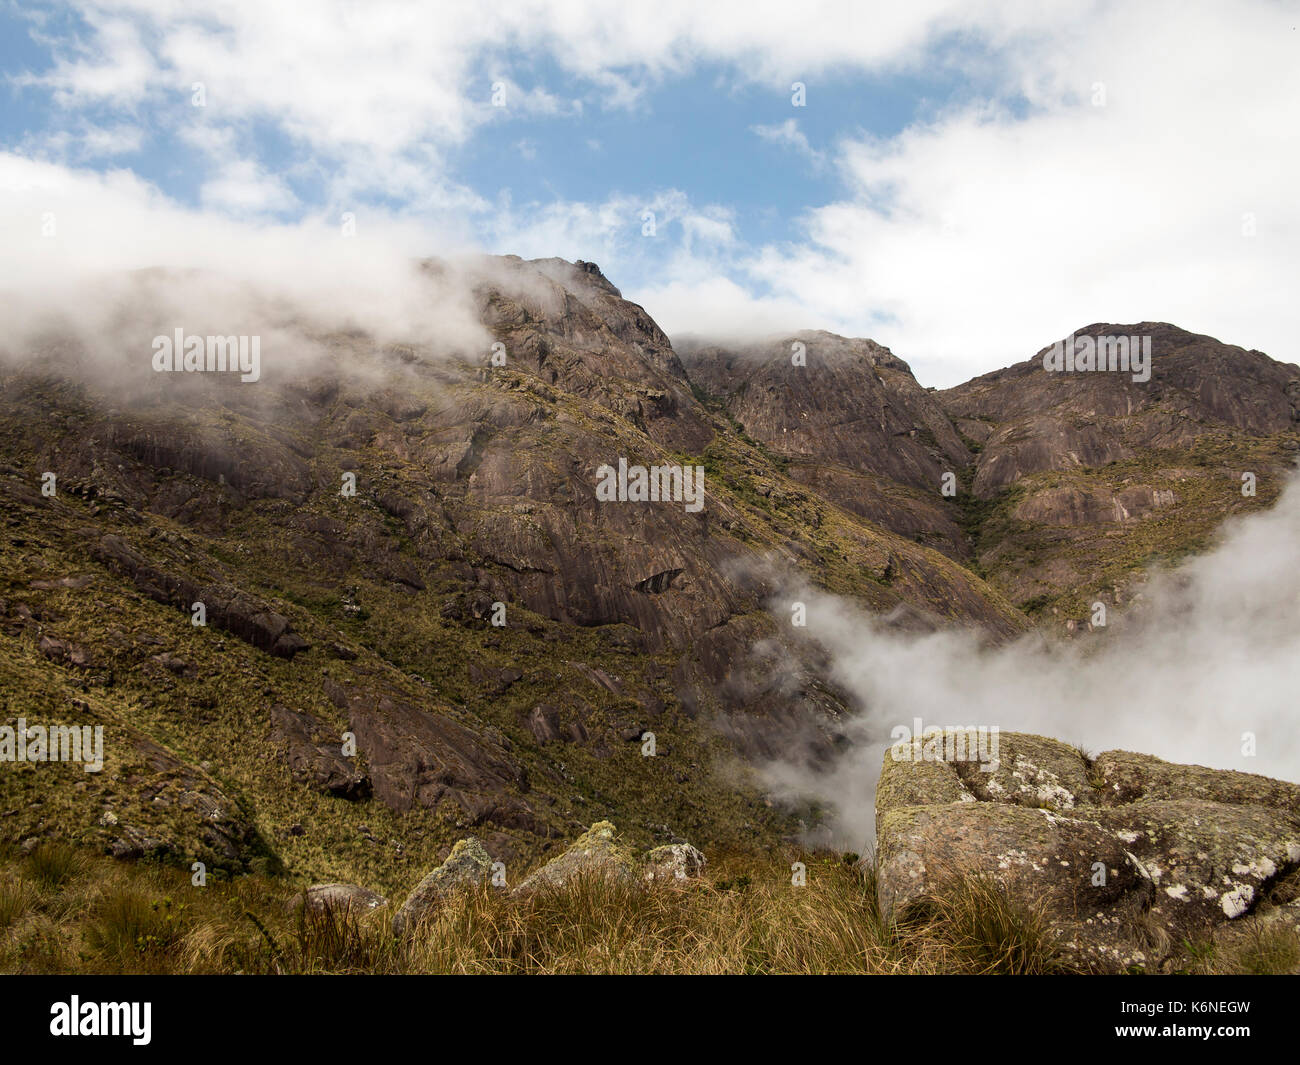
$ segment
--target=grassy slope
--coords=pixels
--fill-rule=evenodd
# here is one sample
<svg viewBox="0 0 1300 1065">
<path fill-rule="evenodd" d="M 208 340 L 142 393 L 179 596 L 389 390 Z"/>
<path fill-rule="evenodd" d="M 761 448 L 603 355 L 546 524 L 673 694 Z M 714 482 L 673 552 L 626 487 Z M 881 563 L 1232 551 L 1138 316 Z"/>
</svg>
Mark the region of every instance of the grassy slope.
<svg viewBox="0 0 1300 1065">
<path fill-rule="evenodd" d="M 1032 474 L 985 502 L 963 493 L 964 524 L 976 551 L 971 568 L 1035 620 L 1087 619 L 1093 603 L 1101 599 L 1109 607 L 1127 600 L 1153 570 L 1171 567 L 1212 546 L 1224 519 L 1270 507 L 1280 494 L 1293 453 L 1283 446 L 1296 440 L 1294 432 L 1257 437 L 1217 430 L 1201 437 L 1187 453 L 1150 449 L 1134 459 L 1100 467 Z M 1159 508 L 1125 523 L 1103 522 L 1084 526 L 1054 527 L 1016 519 L 1016 507 L 1040 490 L 1059 487 L 1102 488 L 1116 493 L 1135 484 L 1175 492 L 1178 502 L 1172 507 Z M 1251 499 L 1241 496 L 1241 471 L 1257 472 L 1257 495 Z"/>
<path fill-rule="evenodd" d="M 329 912 L 319 915 L 289 909 L 290 888 L 283 880 L 254 875 L 197 888 L 183 872 L 147 864 L 124 864 L 54 844 L 27 855 L 0 852 L 0 971 L 12 973 L 697 973 L 1035 973 L 1064 972 L 1041 914 L 1009 904 L 1005 893 L 978 877 L 951 881 L 904 924 L 888 923 L 877 909 L 872 868 L 835 855 L 789 851 L 719 858 L 696 882 L 656 889 L 589 878 L 521 899 L 489 888 L 453 897 L 409 939 L 395 940 L 389 931 L 392 904 L 369 913 Z M 1187 972 L 1284 973 L 1300 971 L 1300 937 L 1290 930 L 1268 927 L 1242 941 L 1195 944 Z M 796 860 L 806 867 L 806 883 L 796 887 L 790 872 Z"/>
</svg>

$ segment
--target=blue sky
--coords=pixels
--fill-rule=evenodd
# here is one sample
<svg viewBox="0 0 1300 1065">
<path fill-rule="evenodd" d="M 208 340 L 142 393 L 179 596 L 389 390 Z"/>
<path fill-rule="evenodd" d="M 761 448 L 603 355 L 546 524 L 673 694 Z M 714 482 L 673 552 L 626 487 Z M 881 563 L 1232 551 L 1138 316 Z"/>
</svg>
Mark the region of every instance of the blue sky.
<svg viewBox="0 0 1300 1065">
<path fill-rule="evenodd" d="M 156 246 L 131 236 L 178 221 L 228 236 L 333 226 L 349 211 L 369 230 L 402 233 L 396 253 L 438 254 L 462 248 L 591 259 L 674 335 L 825 328 L 887 342 L 928 383 L 946 384 L 1016 360 L 1087 322 L 1165 319 L 1294 361 L 1297 357 L 1281 305 L 1296 277 L 1294 9 L 1250 0 L 1228 15 L 1212 4 L 1140 6 L 1067 0 L 1053 9 L 929 0 L 906 11 L 873 4 L 662 4 L 642 15 L 580 0 L 495 5 L 305 2 L 287 10 L 246 0 L 219 0 L 191 13 L 164 0 L 0 5 L 0 178 L 35 197 L 0 222 L 21 229 L 41 214 L 41 183 L 122 227 L 100 226 L 104 247 L 63 245 L 86 262 L 140 265 Z M 21 277 L 20 242 L 11 244 L 10 274 Z M 792 106 L 792 82 L 806 85 L 806 106 Z M 192 83 L 204 83 L 205 107 L 191 106 Z M 644 211 L 655 212 L 655 234 L 642 234 Z M 496 83 L 505 83 L 505 106 L 491 106 Z"/>
<path fill-rule="evenodd" d="M 652 86 L 633 107 L 608 107 L 601 93 L 548 60 L 515 52 L 493 60 L 526 89 L 538 88 L 569 103 L 562 113 L 540 117 L 499 108 L 473 137 L 446 153 L 446 175 L 492 202 L 508 195 L 515 204 L 597 200 L 613 192 L 676 189 L 699 203 L 725 203 L 734 212 L 737 228 L 753 242 L 797 238 L 796 221 L 804 209 L 827 202 L 843 192 L 843 181 L 833 166 L 798 153 L 758 131 L 792 121 L 813 151 L 827 155 L 841 137 L 892 137 L 969 89 L 965 80 L 943 70 L 927 76 L 884 76 L 862 71 L 832 71 L 805 85 L 804 105 L 795 107 L 790 83 L 759 84 L 738 77 L 726 64 L 709 64 Z M 9 148 L 35 144 L 59 130 L 76 136 L 87 122 L 102 126 L 125 120 L 143 130 L 141 147 L 95 161 L 96 166 L 128 167 L 180 202 L 200 206 L 200 190 L 209 172 L 204 159 L 191 159 L 164 116 L 174 101 L 162 101 L 125 111 L 104 103 L 65 108 L 53 105 L 45 86 L 17 84 L 15 77 L 49 75 L 66 44 L 93 31 L 79 13 L 49 7 L 50 21 L 35 22 L 12 7 L 0 10 L 0 64 L 7 75 L 5 108 L 0 114 L 0 139 Z M 296 174 L 295 167 L 311 160 L 312 146 L 297 140 L 274 121 L 250 121 L 243 132 L 251 151 L 267 169 L 281 172 L 303 208 L 324 205 L 330 193 L 320 169 Z M 465 88 L 486 102 L 492 98 L 494 79 L 484 74 Z M 398 210 L 407 204 L 379 194 L 372 199 Z M 641 217 L 627 218 L 628 234 L 640 234 Z M 189 86 L 177 84 L 176 97 L 190 96 Z M 301 207 L 271 212 L 287 218 Z"/>
</svg>

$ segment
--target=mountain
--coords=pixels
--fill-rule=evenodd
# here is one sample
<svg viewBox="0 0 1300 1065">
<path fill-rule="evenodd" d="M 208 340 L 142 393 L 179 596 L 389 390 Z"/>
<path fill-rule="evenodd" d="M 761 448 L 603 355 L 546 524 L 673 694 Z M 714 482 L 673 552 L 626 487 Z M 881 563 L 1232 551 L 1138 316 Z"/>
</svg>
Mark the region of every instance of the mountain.
<svg viewBox="0 0 1300 1065">
<path fill-rule="evenodd" d="M 1300 449 L 1300 367 L 1162 323 L 1094 324 L 1074 331 L 1076 337 L 1150 336 L 1153 355 L 1149 382 L 1134 381 L 1132 374 L 1106 372 L 1044 373 L 1043 358 L 1051 346 L 1030 359 L 936 394 L 940 404 L 977 455 L 969 483 L 981 515 L 972 546 L 976 570 L 1023 608 L 1083 621 L 1093 601 L 1123 604 L 1151 567 L 1168 565 L 1207 546 L 1224 518 L 1274 501 Z M 1243 495 L 1243 474 L 1253 474 L 1255 495 Z"/>
<path fill-rule="evenodd" d="M 1074 618 L 1093 595 L 1122 597 L 1152 564 L 1203 546 L 1226 515 L 1271 501 L 1297 444 L 1298 368 L 1166 326 L 1151 326 L 1156 352 L 1149 390 L 1108 373 L 1045 377 L 1034 359 L 941 393 L 919 385 L 904 362 L 877 344 L 812 331 L 745 346 L 675 345 L 591 263 L 502 257 L 481 272 L 472 292 L 476 314 L 505 358 L 450 358 L 418 345 L 381 345 L 357 331 L 315 338 L 327 353 L 250 386 L 201 375 L 138 374 L 129 384 L 57 372 L 78 354 L 60 339 L 0 370 L 0 480 L 5 498 L 0 624 L 2 719 L 103 726 L 104 770 L 28 762 L 0 773 L 0 821 L 5 838 L 64 837 L 125 857 L 150 855 L 230 873 L 254 869 L 403 890 L 471 827 L 496 858 L 523 865 L 606 817 L 637 843 L 758 847 L 798 830 L 793 813 L 773 806 L 748 767 L 776 756 L 826 760 L 842 745 L 849 706 L 816 646 L 791 625 L 790 589 L 801 579 L 910 627 L 967 626 L 995 641 Z M 602 500 L 602 466 L 702 468 L 706 505 Z M 1258 497 L 1240 496 L 1240 471 L 1258 473 Z"/>
<path fill-rule="evenodd" d="M 741 429 L 780 456 L 789 475 L 842 507 L 892 531 L 962 560 L 969 552 L 955 514 L 938 493 L 943 471 L 963 469 L 973 461 L 969 449 L 932 393 L 918 384 L 906 363 L 870 340 L 853 340 L 819 331 L 737 348 L 703 345 L 683 346 L 683 360 L 697 386 L 717 398 Z"/>
</svg>

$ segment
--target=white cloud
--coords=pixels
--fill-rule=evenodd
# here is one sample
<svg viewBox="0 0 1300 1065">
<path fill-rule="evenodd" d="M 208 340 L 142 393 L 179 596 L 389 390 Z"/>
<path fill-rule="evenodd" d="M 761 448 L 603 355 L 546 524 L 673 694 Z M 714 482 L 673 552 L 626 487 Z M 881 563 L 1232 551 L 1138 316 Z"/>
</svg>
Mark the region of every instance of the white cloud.
<svg viewBox="0 0 1300 1065">
<path fill-rule="evenodd" d="M 44 131 L 26 138 L 23 146 L 25 151 L 38 158 L 63 160 L 77 163 L 114 158 L 139 151 L 144 141 L 144 129 L 129 123 L 119 123 L 107 126 L 100 126 L 81 120 L 70 128 Z"/>
<path fill-rule="evenodd" d="M 1094 321 L 1166 320 L 1295 362 L 1299 356 L 1289 310 L 1296 284 L 1300 208 L 1284 175 L 1300 172 L 1300 141 L 1286 132 L 1296 127 L 1300 69 L 1286 59 L 1295 41 L 1281 9 L 1236 7 L 1232 17 L 1205 6 L 1182 7 L 1166 21 L 1164 8 L 1119 7 L 1041 47 L 1019 53 L 1006 78 L 1029 89 L 1036 106 L 1027 117 L 977 103 L 887 140 L 847 144 L 838 159 L 853 195 L 807 213 L 807 244 L 763 249 L 752 262 L 753 274 L 808 309 L 810 323 L 854 332 L 866 325 L 853 309 L 866 307 L 888 319 L 872 334 L 908 359 L 925 383 L 945 385 L 1028 356 L 1055 336 Z M 1106 106 L 1091 106 L 1093 83 L 1105 82 Z M 1242 236 L 1243 215 L 1256 214 L 1257 236 Z"/>
<path fill-rule="evenodd" d="M 446 217 L 503 252 L 611 258 L 610 274 L 673 332 L 706 318 L 691 282 L 707 283 L 725 306 L 795 309 L 799 325 L 875 336 L 911 362 L 924 382 L 945 385 L 1023 357 L 1070 329 L 1094 320 L 1166 319 L 1295 361 L 1291 321 L 1300 209 L 1293 192 L 1300 147 L 1295 135 L 1300 69 L 1292 62 L 1294 17 L 1282 6 L 1246 0 L 1228 10 L 1213 4 L 1074 2 L 1052 5 L 941 0 L 894 6 L 845 2 L 700 5 L 692 0 L 664 0 L 650 9 L 567 0 L 500 5 L 315 2 L 283 6 L 256 0 L 220 0 L 197 9 L 174 0 L 97 0 L 82 8 L 90 28 L 82 40 L 62 43 L 47 84 L 62 107 L 152 108 L 151 119 L 187 137 L 229 138 L 243 149 L 219 161 L 203 186 L 207 205 L 244 212 L 293 210 L 286 170 L 318 175 L 331 213 L 378 201 Z M 593 204 L 558 201 L 493 214 L 492 205 L 453 176 L 446 158 L 487 122 L 649 106 L 652 86 L 707 64 L 722 64 L 735 79 L 784 93 L 793 79 L 807 82 L 809 112 L 846 84 L 831 73 L 968 75 L 981 91 L 886 140 L 846 139 L 821 149 L 847 187 L 836 202 L 809 205 L 802 218 L 804 240 L 749 248 L 725 204 L 668 203 L 660 220 L 660 251 L 632 243 L 641 209 L 668 194 L 628 186 Z M 254 156 L 245 131 L 268 120 L 294 148 L 288 165 Z M 579 100 L 566 100 L 530 77 L 543 60 L 578 78 Z M 794 119 L 755 131 L 818 160 Z M 506 114 L 489 104 L 492 80 L 508 82 Z M 190 107 L 190 84 L 205 83 L 208 107 Z M 1105 84 L 1105 107 L 1090 104 L 1096 83 Z M 1256 236 L 1240 235 L 1246 214 L 1255 215 Z"/>
<path fill-rule="evenodd" d="M 821 169 L 825 164 L 825 154 L 819 150 L 813 149 L 805 134 L 799 129 L 797 121 L 792 117 L 779 124 L 765 125 L 761 124 L 751 127 L 751 131 L 768 143 L 793 151 L 807 159 L 815 169 Z"/>
<path fill-rule="evenodd" d="M 201 320 L 215 327 L 191 332 L 242 333 L 237 316 L 253 312 L 241 291 L 297 309 L 298 321 L 332 328 L 361 328 L 382 339 L 427 343 L 446 350 L 486 350 L 487 338 L 470 303 L 466 286 L 439 283 L 419 271 L 416 261 L 433 250 L 458 259 L 466 251 L 453 232 L 439 230 L 421 218 L 369 209 L 358 214 L 353 235 L 334 218 L 312 217 L 290 223 L 235 217 L 180 205 L 126 170 L 102 174 L 0 152 L 0 229 L 6 254 L 0 257 L 0 347 L 21 356 L 33 334 L 54 316 L 98 350 L 132 324 L 115 300 L 142 299 L 140 272 L 158 267 L 177 282 L 169 289 L 158 280 L 158 306 L 145 301 L 140 308 L 144 318 L 174 307 L 174 325 Z M 265 205 L 253 173 L 246 207 Z M 149 352 L 138 339 L 122 351 Z"/>
<path fill-rule="evenodd" d="M 203 183 L 199 194 L 204 205 L 221 208 L 236 214 L 258 214 L 288 210 L 297 204 L 296 198 L 282 179 L 266 172 L 254 161 L 236 159 L 224 165 L 216 177 Z"/>
</svg>

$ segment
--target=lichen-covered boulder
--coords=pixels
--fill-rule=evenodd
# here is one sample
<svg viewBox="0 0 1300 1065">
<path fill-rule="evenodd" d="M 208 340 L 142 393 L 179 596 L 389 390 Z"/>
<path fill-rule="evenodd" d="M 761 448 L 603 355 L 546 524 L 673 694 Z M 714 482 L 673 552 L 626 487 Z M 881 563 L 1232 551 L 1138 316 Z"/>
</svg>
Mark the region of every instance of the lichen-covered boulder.
<svg viewBox="0 0 1300 1065">
<path fill-rule="evenodd" d="M 393 919 L 392 926 L 394 934 L 400 936 L 412 930 L 442 900 L 457 890 L 475 889 L 487 883 L 491 875 L 492 859 L 477 838 L 469 837 L 456 843 L 446 860 L 426 876 L 409 895 Z"/>
<path fill-rule="evenodd" d="M 1066 963 L 1092 971 L 1167 970 L 1185 964 L 1188 945 L 1207 942 L 1227 923 L 1277 908 L 1272 899 L 1290 900 L 1300 885 L 1300 786 L 1244 773 L 1174 765 L 1146 755 L 1112 751 L 1089 760 L 1076 748 L 1041 736 L 1001 734 L 996 764 L 952 757 L 951 745 L 887 753 L 876 804 L 878 897 L 884 912 L 898 916 L 951 875 L 986 875 L 995 878 L 1015 901 L 1041 909 L 1049 920 Z"/>
<path fill-rule="evenodd" d="M 562 854 L 531 874 L 515 889 L 517 894 L 524 894 L 547 886 L 556 887 L 562 886 L 578 875 L 596 874 L 622 881 L 630 882 L 636 879 L 638 863 L 634 854 L 620 842 L 614 825 L 606 820 L 594 824 Z"/>
<path fill-rule="evenodd" d="M 650 883 L 682 883 L 700 876 L 706 861 L 704 854 L 689 844 L 672 844 L 654 848 L 645 854 L 644 877 Z"/>
<path fill-rule="evenodd" d="M 309 910 L 316 912 L 349 910 L 355 913 L 370 911 L 386 905 L 389 901 L 383 896 L 359 885 L 344 883 L 323 883 L 309 886 L 304 893 L 295 896 L 289 901 L 287 909 L 294 912 L 305 904 Z"/>
</svg>

